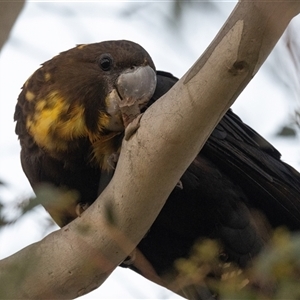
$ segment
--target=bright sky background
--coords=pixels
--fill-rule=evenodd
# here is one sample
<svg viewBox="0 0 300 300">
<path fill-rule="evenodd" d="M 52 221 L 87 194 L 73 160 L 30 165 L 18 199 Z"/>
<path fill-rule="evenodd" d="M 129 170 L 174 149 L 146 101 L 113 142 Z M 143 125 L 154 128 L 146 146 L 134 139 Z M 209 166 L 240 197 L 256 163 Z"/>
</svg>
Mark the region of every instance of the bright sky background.
<svg viewBox="0 0 300 300">
<path fill-rule="evenodd" d="M 73 47 L 77 44 L 116 39 L 127 39 L 139 43 L 150 53 L 158 69 L 168 71 L 180 78 L 204 50 L 225 21 L 236 2 L 223 1 L 215 3 L 217 10 L 209 10 L 206 3 L 194 2 L 177 25 L 172 22 L 170 10 L 172 3 L 168 1 L 144 2 L 119 2 L 115 1 L 103 2 L 61 2 L 33 1 L 27 3 L 11 34 L 10 39 L 0 53 L 0 179 L 8 184 L 0 190 L 0 197 L 8 205 L 7 214 L 13 216 L 16 202 L 31 194 L 32 191 L 21 169 L 19 158 L 19 145 L 14 130 L 13 114 L 17 98 L 23 83 L 42 63 L 60 52 Z M 273 143 L 283 155 L 283 159 L 300 171 L 299 138 L 291 139 L 275 138 L 275 134 L 279 127 L 286 123 L 299 103 L 299 79 L 284 47 L 284 38 L 277 48 L 234 106 L 234 111 L 247 123 Z M 118 268 L 99 289 L 81 298 L 92 299 L 124 299 L 175 298 L 175 295 L 163 289 L 156 287 L 131 271 Z M 40 239 L 49 232 L 44 230 L 48 217 L 42 208 L 37 208 L 15 224 L 0 230 L 0 257 L 3 258 Z M 275 81 L 274 76 L 270 76 L 270 71 L 287 74 L 286 81 L 291 82 L 288 92 L 279 81 Z M 300 28 L 299 16 L 293 23 L 293 28 Z"/>
</svg>

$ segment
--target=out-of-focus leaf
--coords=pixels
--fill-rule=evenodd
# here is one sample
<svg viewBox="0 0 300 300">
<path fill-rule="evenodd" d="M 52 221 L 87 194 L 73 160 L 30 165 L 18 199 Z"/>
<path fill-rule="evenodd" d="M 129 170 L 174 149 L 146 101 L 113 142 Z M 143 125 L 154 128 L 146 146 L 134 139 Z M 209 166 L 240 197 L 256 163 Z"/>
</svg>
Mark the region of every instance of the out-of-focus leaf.
<svg viewBox="0 0 300 300">
<path fill-rule="evenodd" d="M 286 125 L 282 127 L 276 134 L 276 136 L 285 137 L 295 137 L 297 134 L 296 130 L 292 127 L 288 125 Z"/>
</svg>

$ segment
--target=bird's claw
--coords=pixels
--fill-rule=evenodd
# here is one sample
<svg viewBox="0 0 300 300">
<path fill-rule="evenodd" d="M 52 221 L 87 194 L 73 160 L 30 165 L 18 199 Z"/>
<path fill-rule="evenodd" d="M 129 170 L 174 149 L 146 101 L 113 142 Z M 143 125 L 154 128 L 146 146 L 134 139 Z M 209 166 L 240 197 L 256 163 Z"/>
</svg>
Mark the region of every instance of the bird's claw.
<svg viewBox="0 0 300 300">
<path fill-rule="evenodd" d="M 75 210 L 77 216 L 80 217 L 81 217 L 82 213 L 90 206 L 86 203 L 83 203 L 81 202 L 77 204 Z"/>
<path fill-rule="evenodd" d="M 131 121 L 128 125 L 125 130 L 125 140 L 128 141 L 131 137 L 138 129 L 140 126 L 140 120 L 143 114 L 139 114 L 138 116 Z"/>
<path fill-rule="evenodd" d="M 135 260 L 136 256 L 136 249 L 134 249 L 124 260 L 122 263 L 123 264 L 126 266 L 129 266 L 133 264 Z"/>
<path fill-rule="evenodd" d="M 121 155 L 117 152 L 112 153 L 109 157 L 108 156 L 107 162 L 109 166 L 113 169 L 117 168 L 116 167 L 117 161 L 118 163 L 119 155 Z"/>
<path fill-rule="evenodd" d="M 176 187 L 182 190 L 183 190 L 183 185 L 181 180 L 179 180 L 176 185 Z"/>
</svg>

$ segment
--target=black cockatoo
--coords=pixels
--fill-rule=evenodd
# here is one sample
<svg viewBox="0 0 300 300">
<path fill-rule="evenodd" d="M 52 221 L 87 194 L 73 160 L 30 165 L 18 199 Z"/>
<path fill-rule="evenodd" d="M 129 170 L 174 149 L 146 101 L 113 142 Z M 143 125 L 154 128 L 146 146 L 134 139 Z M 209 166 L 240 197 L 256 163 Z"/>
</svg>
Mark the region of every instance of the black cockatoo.
<svg viewBox="0 0 300 300">
<path fill-rule="evenodd" d="M 26 82 L 18 99 L 15 112 L 16 130 L 21 146 L 21 160 L 23 169 L 34 190 L 42 183 L 47 182 L 56 186 L 78 191 L 78 198 L 67 203 L 44 203 L 45 208 L 59 226 L 63 226 L 77 217 L 80 211 L 95 200 L 113 173 L 113 168 L 124 134 L 124 125 L 120 110 L 121 101 L 135 101 L 138 110 L 142 111 L 163 95 L 176 83 L 177 79 L 169 73 L 157 71 L 148 53 L 139 45 L 129 41 L 108 41 L 99 43 L 82 45 L 61 53 L 43 64 Z M 253 224 L 253 210 L 262 213 L 273 227 L 283 225 L 292 230 L 300 229 L 300 176 L 298 172 L 280 160 L 280 153 L 261 136 L 241 121 L 239 117 L 229 110 L 214 130 L 203 148 L 186 171 L 170 195 L 165 205 L 147 234 L 136 247 L 155 274 L 162 277 L 173 270 L 174 262 L 179 258 L 188 256 L 193 245 L 198 239 L 205 238 L 217 239 L 223 244 L 226 260 L 234 262 L 243 267 L 262 250 L 263 242 L 257 226 Z M 132 257 L 123 263 L 147 277 L 141 266 Z"/>
</svg>

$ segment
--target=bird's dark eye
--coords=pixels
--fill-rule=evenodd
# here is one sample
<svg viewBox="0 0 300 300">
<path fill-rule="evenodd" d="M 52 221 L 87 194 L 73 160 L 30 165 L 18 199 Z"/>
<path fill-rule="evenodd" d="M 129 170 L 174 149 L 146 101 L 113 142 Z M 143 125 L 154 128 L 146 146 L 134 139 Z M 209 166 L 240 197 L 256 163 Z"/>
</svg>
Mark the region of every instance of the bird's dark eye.
<svg viewBox="0 0 300 300">
<path fill-rule="evenodd" d="M 113 62 L 112 58 L 109 54 L 106 54 L 102 55 L 99 59 L 98 63 L 100 67 L 103 71 L 108 71 L 112 68 L 112 64 Z"/>
</svg>

